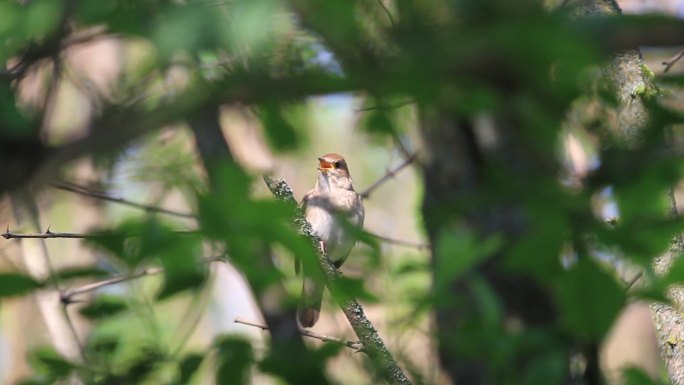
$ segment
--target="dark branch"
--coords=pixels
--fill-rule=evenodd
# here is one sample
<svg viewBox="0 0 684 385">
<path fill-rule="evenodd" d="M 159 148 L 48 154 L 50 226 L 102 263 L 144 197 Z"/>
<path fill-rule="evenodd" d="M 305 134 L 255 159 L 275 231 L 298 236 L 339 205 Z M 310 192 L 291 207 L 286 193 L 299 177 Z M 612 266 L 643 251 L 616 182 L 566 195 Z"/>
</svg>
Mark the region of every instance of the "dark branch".
<svg viewBox="0 0 684 385">
<path fill-rule="evenodd" d="M 7 229 L 1 236 L 6 239 L 37 239 L 60 238 L 85 238 L 92 237 L 92 235 L 77 233 L 51 232 L 50 229 L 47 230 L 43 233 L 20 233 L 10 232 L 8 227 Z"/>
<path fill-rule="evenodd" d="M 152 206 L 130 201 L 122 198 L 114 197 L 108 195 L 74 183 L 61 181 L 62 182 L 56 182 L 52 184 L 55 188 L 73 193 L 98 199 L 117 203 L 131 207 L 141 209 L 147 212 L 164 214 L 186 218 L 196 218 L 196 214 L 190 213 L 180 212 L 163 208 Z"/>
<path fill-rule="evenodd" d="M 410 156 L 400 165 L 393 169 L 388 171 L 384 176 L 370 186 L 364 191 L 359 194 L 364 199 L 369 198 L 371 193 L 389 179 L 395 176 L 401 170 L 414 162 L 416 158 L 416 154 L 415 153 Z"/>
<path fill-rule="evenodd" d="M 684 49 L 678 53 L 667 61 L 663 61 L 662 63 L 665 67 L 663 71 L 665 73 L 667 73 L 673 65 L 677 63 L 684 55 Z"/>
</svg>

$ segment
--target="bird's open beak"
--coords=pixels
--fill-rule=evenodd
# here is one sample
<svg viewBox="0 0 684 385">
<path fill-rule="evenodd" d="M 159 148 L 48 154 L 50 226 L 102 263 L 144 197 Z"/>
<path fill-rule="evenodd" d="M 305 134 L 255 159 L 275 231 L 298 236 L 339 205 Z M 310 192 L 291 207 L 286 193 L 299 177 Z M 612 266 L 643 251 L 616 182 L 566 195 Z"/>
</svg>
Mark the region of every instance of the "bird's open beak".
<svg viewBox="0 0 684 385">
<path fill-rule="evenodd" d="M 322 172 L 326 172 L 330 171 L 334 169 L 333 163 L 329 162 L 328 162 L 322 158 L 318 158 L 319 162 L 319 165 L 318 170 Z"/>
</svg>

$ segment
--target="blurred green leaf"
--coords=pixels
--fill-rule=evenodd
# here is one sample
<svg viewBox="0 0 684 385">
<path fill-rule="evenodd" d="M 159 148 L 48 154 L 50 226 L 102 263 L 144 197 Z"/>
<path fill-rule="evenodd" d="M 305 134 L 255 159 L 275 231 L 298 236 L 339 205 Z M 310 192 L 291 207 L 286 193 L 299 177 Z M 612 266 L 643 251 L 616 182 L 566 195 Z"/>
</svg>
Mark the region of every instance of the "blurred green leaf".
<svg viewBox="0 0 684 385">
<path fill-rule="evenodd" d="M 331 295 L 337 297 L 335 301 L 344 303 L 345 300 L 349 298 L 353 298 L 365 301 L 371 303 L 377 303 L 379 298 L 366 290 L 365 285 L 365 280 L 352 278 L 342 276 L 334 282 L 334 289 Z"/>
<path fill-rule="evenodd" d="M 61 281 L 66 280 L 86 278 L 92 278 L 94 279 L 106 277 L 110 275 L 110 273 L 102 269 L 95 267 L 76 267 L 74 268 L 69 268 L 58 270 L 55 274 L 55 278 Z"/>
<path fill-rule="evenodd" d="M 202 249 L 200 243 L 200 239 L 194 236 L 187 235 L 180 237 L 169 244 L 169 248 L 159 255 L 164 269 L 164 284 L 161 290 L 157 295 L 157 299 L 162 300 L 182 291 L 201 287 L 206 279 L 206 267 L 200 264 L 201 258 L 197 257 L 201 255 Z"/>
<path fill-rule="evenodd" d="M 624 288 L 616 282 L 616 280 L 601 267 L 587 257 L 580 257 L 577 263 L 554 281 L 556 293 L 562 316 L 562 322 L 576 332 L 583 333 L 596 340 L 600 340 L 611 326 L 626 300 Z"/>
<path fill-rule="evenodd" d="M 91 320 L 101 320 L 107 318 L 109 318 L 129 309 L 129 305 L 125 298 L 109 295 L 100 295 L 80 310 L 81 315 Z"/>
<path fill-rule="evenodd" d="M 179 384 L 188 384 L 193 376 L 200 366 L 204 358 L 204 354 L 196 353 L 192 353 L 185 356 L 181 362 L 179 366 L 180 375 L 179 380 Z"/>
<path fill-rule="evenodd" d="M 299 141 L 298 135 L 296 130 L 284 116 L 280 107 L 272 104 L 266 104 L 268 105 L 263 105 L 260 111 L 260 116 L 266 133 L 271 143 L 275 148 L 276 150 L 283 151 L 292 150 L 298 147 Z"/>
<path fill-rule="evenodd" d="M 661 382 L 654 380 L 647 374 L 642 370 L 634 367 L 630 367 L 623 371 L 622 375 L 624 380 L 624 385 L 653 385 L 664 384 Z"/>
<path fill-rule="evenodd" d="M 0 273 L 0 297 L 5 297 L 23 295 L 28 293 L 36 289 L 41 288 L 44 284 L 36 281 L 30 277 L 25 275 L 14 273 Z"/>
<path fill-rule="evenodd" d="M 254 364 L 254 355 L 251 344 L 247 341 L 239 337 L 231 336 L 224 336 L 217 339 L 214 343 L 218 350 L 218 354 L 217 359 L 218 365 L 215 378 L 217 384 L 233 385 L 246 384 L 250 383 L 250 373 L 251 369 Z"/>
<path fill-rule="evenodd" d="M 372 135 L 380 137 L 391 135 L 395 133 L 395 129 L 387 113 L 380 109 L 374 109 L 369 112 L 364 125 L 362 126 L 366 132 Z"/>
<path fill-rule="evenodd" d="M 479 239 L 471 232 L 463 230 L 456 233 L 451 233 L 445 232 L 439 237 L 436 248 L 436 253 L 440 256 L 435 258 L 436 265 L 434 269 L 434 274 L 435 284 L 439 291 L 447 288 L 449 283 L 461 277 L 473 268 L 485 258 L 490 257 L 498 250 L 500 249 L 503 243 L 501 238 L 492 236 L 486 239 Z"/>
<path fill-rule="evenodd" d="M 34 367 L 36 367 L 48 374 L 49 377 L 55 379 L 65 378 L 76 369 L 75 365 L 71 363 L 50 347 L 43 347 L 32 351 L 29 354 L 29 359 Z"/>
</svg>

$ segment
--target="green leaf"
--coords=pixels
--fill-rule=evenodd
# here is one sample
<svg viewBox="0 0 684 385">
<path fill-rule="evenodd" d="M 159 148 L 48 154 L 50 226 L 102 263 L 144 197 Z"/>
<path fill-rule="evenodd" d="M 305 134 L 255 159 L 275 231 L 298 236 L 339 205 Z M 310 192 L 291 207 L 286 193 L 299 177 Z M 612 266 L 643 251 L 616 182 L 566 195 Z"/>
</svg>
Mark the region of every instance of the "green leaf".
<svg viewBox="0 0 684 385">
<path fill-rule="evenodd" d="M 254 362 L 254 355 L 251 344 L 242 338 L 229 336 L 225 337 L 220 337 L 215 343 L 218 349 L 218 359 L 217 357 L 218 366 L 215 379 L 217 384 L 233 385 L 246 384 L 250 383 L 249 379 L 250 370 Z"/>
<path fill-rule="evenodd" d="M 75 365 L 71 363 L 50 347 L 41 347 L 29 353 L 29 359 L 34 367 L 44 370 L 49 376 L 56 379 L 68 376 L 72 371 L 76 369 Z"/>
<path fill-rule="evenodd" d="M 30 277 L 25 275 L 14 273 L 0 273 L 0 297 L 5 297 L 16 296 L 26 294 L 36 289 L 41 288 L 43 284 L 34 280 Z"/>
<path fill-rule="evenodd" d="M 295 149 L 299 143 L 299 138 L 297 132 L 290 122 L 284 116 L 281 108 L 277 105 L 268 104 L 261 107 L 261 118 L 266 134 L 276 150 L 285 151 Z"/>
<path fill-rule="evenodd" d="M 128 303 L 124 298 L 116 296 L 106 295 L 101 295 L 80 310 L 81 315 L 92 320 L 99 320 L 112 317 L 128 309 L 129 307 Z"/>
<path fill-rule="evenodd" d="M 655 381 L 647 374 L 643 371 L 639 369 L 634 367 L 630 367 L 623 371 L 622 375 L 624 380 L 624 385 L 654 385 L 661 384 L 661 382 Z"/>
<path fill-rule="evenodd" d="M 605 271 L 593 261 L 581 255 L 577 263 L 559 277 L 555 282 L 556 293 L 562 315 L 561 319 L 565 324 L 576 332 L 583 333 L 597 341 L 606 334 L 625 302 L 625 289 L 617 283 L 614 277 Z"/>
<path fill-rule="evenodd" d="M 61 281 L 66 280 L 84 278 L 92 278 L 96 279 L 105 277 L 109 275 L 109 272 L 95 267 L 77 267 L 71 268 L 62 269 L 56 272 L 55 278 Z"/>
<path fill-rule="evenodd" d="M 436 256 L 435 261 L 436 265 L 434 274 L 436 287 L 440 289 L 446 288 L 451 282 L 467 273 L 471 269 L 485 258 L 492 256 L 502 245 L 502 239 L 499 237 L 490 237 L 486 239 L 479 239 L 471 232 L 465 230 L 457 233 L 444 233 L 438 239 L 436 249 Z"/>
<path fill-rule="evenodd" d="M 143 262 L 156 255 L 161 251 L 173 244 L 174 240 L 179 237 L 172 229 L 162 223 L 156 217 L 148 217 L 144 219 L 130 220 L 123 223 L 113 229 L 98 232 L 87 241 L 98 247 L 105 249 L 131 269 L 138 267 Z"/>
<path fill-rule="evenodd" d="M 378 298 L 367 291 L 364 284 L 366 280 L 362 279 L 356 279 L 343 276 L 334 282 L 334 287 L 333 293 L 337 298 L 338 303 L 348 298 L 360 299 L 372 303 L 378 303 Z"/>
<path fill-rule="evenodd" d="M 159 253 L 159 257 L 163 267 L 165 280 L 162 289 L 157 295 L 157 299 L 161 300 L 169 297 L 182 291 L 201 287 L 206 279 L 206 266 L 200 264 L 198 257 L 202 253 L 201 242 L 200 238 L 194 235 L 184 235 L 176 239 L 168 244 L 168 248 Z"/>
<path fill-rule="evenodd" d="M 190 353 L 182 360 L 179 366 L 180 374 L 179 380 L 179 384 L 188 384 L 193 375 L 199 368 L 204 358 L 204 354 L 196 353 Z"/>
<path fill-rule="evenodd" d="M 392 123 L 388 115 L 384 110 L 377 109 L 370 112 L 366 121 L 363 127 L 366 132 L 372 135 L 379 136 L 385 136 L 393 134 L 395 131 L 394 125 Z"/>
</svg>

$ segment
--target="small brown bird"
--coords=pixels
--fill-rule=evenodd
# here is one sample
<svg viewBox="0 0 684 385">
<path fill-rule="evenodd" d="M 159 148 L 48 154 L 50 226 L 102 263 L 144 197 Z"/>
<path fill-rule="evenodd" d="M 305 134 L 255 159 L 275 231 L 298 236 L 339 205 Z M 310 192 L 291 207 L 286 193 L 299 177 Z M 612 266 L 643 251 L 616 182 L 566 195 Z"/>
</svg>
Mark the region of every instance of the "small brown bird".
<svg viewBox="0 0 684 385">
<path fill-rule="evenodd" d="M 346 161 L 340 154 L 330 153 L 319 158 L 318 179 L 314 188 L 304 196 L 301 205 L 307 219 L 323 244 L 323 249 L 338 269 L 343 264 L 356 242 L 349 225 L 362 227 L 364 219 L 364 208 L 361 197 L 353 188 L 352 181 Z M 312 327 L 319 318 L 324 288 L 323 283 L 308 277 L 304 271 L 304 277 L 301 302 L 298 311 L 298 320 L 303 327 Z"/>
</svg>

